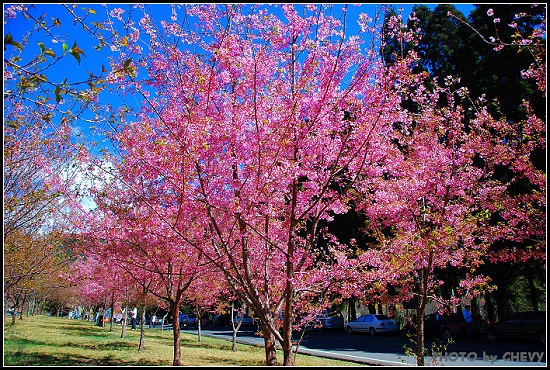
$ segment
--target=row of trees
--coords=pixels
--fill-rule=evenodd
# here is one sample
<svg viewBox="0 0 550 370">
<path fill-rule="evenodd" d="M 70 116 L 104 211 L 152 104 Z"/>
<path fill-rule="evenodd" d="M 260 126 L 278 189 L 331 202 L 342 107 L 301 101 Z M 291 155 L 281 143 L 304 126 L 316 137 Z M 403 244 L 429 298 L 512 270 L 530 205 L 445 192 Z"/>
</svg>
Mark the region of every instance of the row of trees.
<svg viewBox="0 0 550 370">
<path fill-rule="evenodd" d="M 407 28 L 392 8 L 374 16 L 359 15 L 357 36 L 349 36 L 351 11 L 326 5 L 295 6 L 233 5 L 172 6 L 171 17 L 156 23 L 146 6 L 134 6 L 127 15 L 120 8 L 107 9 L 109 21 L 86 21 L 98 11 L 84 8 L 85 16 L 77 17 L 74 7 L 64 7 L 92 37 L 113 51 L 108 69 L 101 65 L 101 74 L 89 73 L 88 88 L 48 80 L 45 73 L 23 68 L 17 57 L 7 57 L 5 83 L 13 87 L 4 98 L 13 131 L 4 132 L 19 155 L 32 147 L 16 129 L 40 133 L 53 129 L 52 139 L 39 136 L 36 147 L 47 159 L 59 152 L 57 164 L 28 160 L 27 169 L 35 168 L 39 178 L 30 184 L 45 187 L 32 204 L 54 204 L 50 212 L 69 224 L 71 238 L 50 233 L 43 221 L 35 230 L 13 224 L 13 229 L 36 242 L 45 235 L 52 238 L 50 258 L 73 261 L 68 275 L 45 269 L 41 272 L 73 284 L 89 301 L 104 302 L 112 307 L 129 300 L 128 286 L 139 286 L 136 298 L 144 307 L 152 303 L 168 307 L 175 319 L 184 302 L 204 311 L 238 297 L 261 322 L 267 365 L 277 365 L 277 342 L 283 350 L 283 365 L 293 365 L 292 327 L 295 316 L 352 298 L 375 303 L 389 290 L 394 292 L 387 304 L 417 297 L 418 336 L 416 353 L 419 366 L 424 364 L 423 318 L 427 301 L 457 305 L 494 289 L 494 264 L 541 263 L 545 260 L 545 166 L 540 166 L 546 143 L 545 117 L 535 91 L 545 97 L 545 84 L 528 85 L 522 109 L 497 109 L 488 102 L 483 85 L 497 99 L 508 102 L 501 90 L 475 78 L 470 86 L 458 77 L 473 75 L 454 59 L 473 37 L 491 39 L 491 53 L 470 45 L 482 62 L 512 47 L 532 56 L 531 64 L 521 67 L 529 77 L 540 77 L 545 70 L 539 10 L 522 9 L 515 15 L 523 26 L 509 41 L 501 31 L 496 38 L 482 27 L 499 9 L 477 7 L 468 21 L 452 7 L 416 7 Z M 75 142 L 68 130 L 73 119 L 80 117 L 65 107 L 74 99 L 74 107 L 93 110 L 96 121 L 104 120 L 112 150 L 98 156 Z M 101 101 L 109 86 L 141 99 L 140 109 L 131 117 L 129 108 L 114 109 Z M 455 48 L 431 39 L 430 28 L 446 23 L 460 42 Z M 178 321 L 174 320 L 174 365 L 181 365 Z M 4 234 L 14 252 L 32 251 L 21 237 L 10 239 Z M 14 203 L 33 192 L 14 180 Z M 67 51 L 79 64 L 85 52 L 75 44 Z M 338 222 L 355 216 L 362 221 L 355 230 Z M 35 67 L 54 52 L 45 45 Z M 94 200 L 92 211 L 82 206 L 82 194 Z M 6 43 L 21 51 L 25 46 L 11 36 Z M 24 285 L 16 280 L 8 289 L 11 294 Z M 13 7 L 14 14 L 29 15 L 31 10 Z M 45 15 L 41 27 L 50 33 L 59 18 L 48 28 Z M 14 212 L 28 209 L 24 202 L 13 206 Z M 85 187 L 79 176 L 84 175 L 92 186 Z M 27 109 L 45 109 L 39 116 Z M 520 70 L 512 81 L 521 81 Z"/>
</svg>

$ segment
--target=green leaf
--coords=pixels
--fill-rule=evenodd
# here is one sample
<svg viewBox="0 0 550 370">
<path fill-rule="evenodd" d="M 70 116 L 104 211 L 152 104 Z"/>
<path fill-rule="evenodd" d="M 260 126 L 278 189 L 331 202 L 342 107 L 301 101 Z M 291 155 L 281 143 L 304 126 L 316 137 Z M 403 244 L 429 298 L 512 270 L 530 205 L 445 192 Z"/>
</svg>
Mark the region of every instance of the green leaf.
<svg viewBox="0 0 550 370">
<path fill-rule="evenodd" d="M 79 65 L 80 63 L 80 56 L 76 51 L 75 53 L 72 49 L 68 51 L 70 52 L 69 53 L 74 56 L 76 60 L 77 59 Z"/>
<path fill-rule="evenodd" d="M 49 56 L 53 58 L 56 58 L 56 55 L 51 48 L 47 50 L 44 53 Z"/>
<path fill-rule="evenodd" d="M 61 92 L 60 86 L 57 86 L 55 90 L 56 102 L 58 103 L 60 102 L 62 98 L 61 99 L 60 90 Z"/>
<path fill-rule="evenodd" d="M 68 45 L 64 43 L 63 42 L 62 47 L 63 51 L 66 52 L 68 48 Z"/>
<path fill-rule="evenodd" d="M 13 40 L 13 38 L 9 32 L 5 37 L 4 42 L 4 44 L 7 44 L 12 45 L 18 49 L 18 50 L 22 50 L 22 47 L 20 43 Z"/>
<path fill-rule="evenodd" d="M 72 47 L 69 51 L 70 54 L 77 59 L 77 60 L 80 65 L 80 54 L 84 55 L 85 57 L 85 54 L 82 49 L 79 48 L 76 42 L 75 42 Z"/>
</svg>

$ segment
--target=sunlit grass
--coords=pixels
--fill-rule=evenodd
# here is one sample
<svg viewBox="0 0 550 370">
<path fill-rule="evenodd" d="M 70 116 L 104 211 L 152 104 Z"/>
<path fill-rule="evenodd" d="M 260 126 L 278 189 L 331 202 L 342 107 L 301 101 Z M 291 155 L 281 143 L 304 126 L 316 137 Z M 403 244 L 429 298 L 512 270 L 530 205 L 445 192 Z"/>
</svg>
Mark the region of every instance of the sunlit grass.
<svg viewBox="0 0 550 370">
<path fill-rule="evenodd" d="M 170 366 L 173 361 L 173 336 L 171 331 L 161 331 L 157 329 L 145 329 L 145 350 L 138 351 L 140 331 L 126 330 L 125 338 L 121 338 L 120 325 L 114 325 L 113 332 L 109 332 L 109 324 L 104 328 L 94 326 L 93 322 L 48 316 L 36 315 L 18 320 L 12 327 L 10 318 L 4 319 L 4 365 L 19 366 L 73 366 L 77 365 L 92 366 Z M 199 343 L 197 335 L 181 332 L 181 364 L 187 366 L 263 366 L 265 362 L 264 348 L 237 343 L 237 352 L 232 352 L 232 342 L 225 340 L 204 336 Z M 354 363 L 298 354 L 296 358 L 296 366 L 358 366 Z M 282 352 L 278 351 L 279 362 L 282 362 Z"/>
</svg>

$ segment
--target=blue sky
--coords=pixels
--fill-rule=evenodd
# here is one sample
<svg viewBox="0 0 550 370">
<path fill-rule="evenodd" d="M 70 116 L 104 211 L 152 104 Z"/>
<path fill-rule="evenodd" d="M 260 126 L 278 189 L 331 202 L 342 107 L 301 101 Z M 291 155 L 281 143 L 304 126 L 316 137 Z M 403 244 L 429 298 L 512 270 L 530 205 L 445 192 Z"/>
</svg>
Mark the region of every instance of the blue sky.
<svg viewBox="0 0 550 370">
<path fill-rule="evenodd" d="M 80 56 L 80 64 L 76 58 L 69 55 L 58 62 L 48 67 L 45 72 L 51 82 L 60 83 L 66 79 L 70 82 L 80 82 L 83 87 L 90 74 L 99 75 L 102 69 L 102 65 L 109 69 L 108 61 L 111 53 L 109 48 L 104 48 L 99 51 L 94 50 L 98 43 L 97 39 L 84 30 L 81 24 L 73 23 L 74 19 L 63 5 L 67 5 L 68 9 L 85 18 L 86 23 L 105 20 L 106 12 L 101 4 L 82 4 L 76 4 L 74 8 L 68 4 L 36 4 L 31 12 L 36 17 L 43 13 L 47 24 L 53 24 L 53 20 L 58 18 L 62 27 L 53 27 L 50 32 L 35 33 L 35 37 L 29 41 L 29 45 L 21 54 L 23 64 L 40 51 L 38 42 L 43 43 L 45 50 L 50 49 L 57 56 L 63 55 L 63 43 L 69 49 L 76 43 L 85 54 Z M 13 4 L 4 4 L 4 38 L 9 33 L 15 41 L 21 41 L 34 22 L 24 19 L 20 14 L 15 18 L 7 18 L 6 10 Z M 362 11 L 372 17 L 383 4 L 360 4 L 360 6 L 349 5 L 347 13 L 349 35 L 355 34 L 353 27 L 358 28 L 357 21 L 359 15 Z M 147 4 L 153 14 L 154 19 L 170 19 L 170 6 L 166 4 Z M 107 100 L 113 106 L 119 106 L 124 103 L 133 106 L 139 106 L 138 101 L 129 97 L 123 98 L 110 94 Z M 397 9 L 403 9 L 403 17 L 407 18 L 415 3 L 385 3 Z M 76 125 L 86 136 L 92 124 L 81 119 Z M 474 6 L 470 4 L 454 4 L 457 9 L 467 16 Z M 14 50 L 13 45 L 8 45 L 3 56 L 10 58 Z M 129 4 L 108 4 L 109 9 L 117 7 L 129 10 Z M 438 3 L 427 3 L 426 5 L 433 9 Z M 92 114 L 85 114 L 83 118 L 92 119 Z M 136 14 L 133 20 L 138 21 L 141 15 Z M 335 4 L 336 9 L 340 9 L 340 4 Z"/>
<path fill-rule="evenodd" d="M 22 57 L 17 63 L 24 67 L 33 58 L 40 53 L 41 47 L 39 42 L 43 44 L 43 48 L 53 53 L 56 57 L 46 56 L 47 63 L 41 66 L 48 66 L 43 71 L 53 83 L 58 84 L 66 80 L 71 83 L 80 83 L 81 88 L 86 88 L 86 82 L 91 73 L 96 76 L 100 75 L 103 65 L 109 71 L 109 58 L 112 54 L 109 48 L 104 48 L 98 51 L 94 49 L 98 44 L 97 39 L 89 34 L 79 22 L 73 23 L 74 19 L 68 12 L 72 11 L 84 18 L 87 23 L 94 21 L 99 22 L 105 20 L 106 12 L 101 4 L 75 4 L 74 8 L 68 4 L 37 4 L 32 7 L 31 12 L 35 18 L 39 18 L 41 14 L 45 14 L 44 19 L 47 25 L 52 25 L 57 18 L 62 27 L 53 27 L 49 33 L 42 30 L 35 32 L 25 48 L 20 52 L 12 45 L 5 45 L 4 58 Z M 22 42 L 33 26 L 35 22 L 24 18 L 19 14 L 14 18 L 10 18 L 7 11 L 14 4 L 4 4 L 4 41 L 9 33 L 15 42 Z M 91 151 L 97 155 L 100 147 L 112 151 L 109 141 L 96 134 L 94 126 L 90 121 L 95 115 L 88 111 L 75 122 L 75 133 L 80 132 L 80 136 L 76 137 L 77 141 L 87 142 L 91 140 L 99 142 L 99 146 Z M 366 13 L 371 17 L 381 8 L 382 4 L 358 4 L 361 6 L 349 6 L 347 13 L 348 35 L 354 35 L 359 28 L 357 21 L 360 13 Z M 107 102 L 115 108 L 124 104 L 138 108 L 140 103 L 137 97 L 130 96 L 122 97 L 118 94 L 103 93 L 101 97 L 101 102 Z M 155 20 L 170 19 L 170 7 L 166 4 L 157 5 L 153 4 L 148 4 Z M 76 43 L 85 54 L 80 56 L 80 62 L 75 58 L 69 55 L 52 64 L 55 58 L 63 54 L 63 47 L 70 48 Z M 414 5 L 413 3 L 388 3 L 398 10 L 403 9 L 403 18 L 407 19 Z M 468 4 L 454 4 L 466 17 L 475 6 Z M 129 10 L 129 4 L 108 4 L 109 9 L 120 7 Z M 95 208 L 94 203 L 88 199 L 83 199 L 84 206 L 88 209 Z M 436 7 L 437 3 L 427 4 L 432 9 Z M 133 19 L 137 22 L 142 15 L 136 15 Z M 4 91 L 13 87 L 4 85 Z M 336 11 L 340 8 L 339 4 L 335 4 Z M 55 119 L 60 120 L 60 114 Z M 70 108 L 65 105 L 62 109 Z M 31 7 L 30 3 L 25 6 Z"/>
</svg>

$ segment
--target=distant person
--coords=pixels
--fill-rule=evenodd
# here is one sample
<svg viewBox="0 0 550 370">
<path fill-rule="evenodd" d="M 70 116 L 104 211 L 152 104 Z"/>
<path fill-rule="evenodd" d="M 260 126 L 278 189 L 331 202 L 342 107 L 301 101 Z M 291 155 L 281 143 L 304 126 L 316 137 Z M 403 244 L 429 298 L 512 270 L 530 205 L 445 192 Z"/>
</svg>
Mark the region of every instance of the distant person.
<svg viewBox="0 0 550 370">
<path fill-rule="evenodd" d="M 136 330 L 137 318 L 138 310 L 137 312 L 137 307 L 134 306 L 131 312 L 131 321 L 132 329 L 130 330 Z"/>
<path fill-rule="evenodd" d="M 155 328 L 155 326 L 157 318 L 155 314 L 153 314 L 153 315 L 150 322 L 151 322 L 152 329 L 153 328 Z"/>
<path fill-rule="evenodd" d="M 465 320 L 467 341 L 471 341 L 472 333 L 472 322 L 473 320 L 472 315 L 470 311 L 470 307 L 471 307 L 468 303 L 463 310 L 463 316 Z"/>
</svg>

